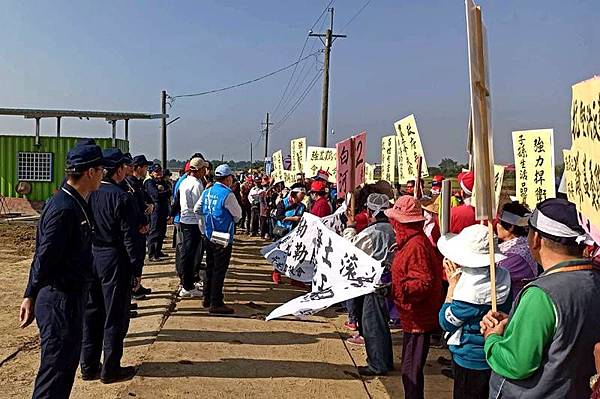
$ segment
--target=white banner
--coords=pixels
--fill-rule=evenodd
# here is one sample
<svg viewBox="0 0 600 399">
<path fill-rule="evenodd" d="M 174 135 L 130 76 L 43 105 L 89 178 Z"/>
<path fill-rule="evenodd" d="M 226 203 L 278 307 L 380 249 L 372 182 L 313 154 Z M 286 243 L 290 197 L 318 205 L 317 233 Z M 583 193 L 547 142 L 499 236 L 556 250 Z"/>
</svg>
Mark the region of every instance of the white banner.
<svg viewBox="0 0 600 399">
<path fill-rule="evenodd" d="M 375 260 L 356 247 L 349 241 L 336 234 L 324 225 L 321 219 L 305 212 L 299 225 L 288 235 L 273 245 L 263 248 L 263 255 L 274 264 L 277 270 L 299 281 L 312 281 L 312 291 L 290 301 L 275 309 L 266 319 L 268 320 L 292 314 L 302 316 L 313 314 L 337 303 L 373 292 L 380 281 L 384 268 L 381 262 Z M 311 268 L 314 274 L 311 280 L 307 279 Z"/>
</svg>

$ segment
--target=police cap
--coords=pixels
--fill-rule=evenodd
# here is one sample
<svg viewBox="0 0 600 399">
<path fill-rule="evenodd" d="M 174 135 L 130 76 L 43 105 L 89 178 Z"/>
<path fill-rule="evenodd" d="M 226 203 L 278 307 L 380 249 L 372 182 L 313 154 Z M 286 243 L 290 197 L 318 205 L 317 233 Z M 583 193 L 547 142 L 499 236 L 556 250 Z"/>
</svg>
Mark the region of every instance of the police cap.
<svg viewBox="0 0 600 399">
<path fill-rule="evenodd" d="M 133 166 L 148 166 L 152 165 L 152 162 L 147 160 L 148 159 L 144 156 L 146 155 L 138 155 L 134 157 L 133 158 Z"/>
<path fill-rule="evenodd" d="M 102 151 L 102 154 L 105 160 L 104 162 L 104 166 L 109 169 L 116 168 L 121 165 L 127 163 L 126 158 L 120 149 L 116 148 L 109 148 Z"/>
<path fill-rule="evenodd" d="M 66 172 L 82 171 L 89 168 L 100 166 L 104 166 L 105 162 L 101 148 L 96 145 L 77 145 L 67 153 L 66 162 Z"/>
</svg>

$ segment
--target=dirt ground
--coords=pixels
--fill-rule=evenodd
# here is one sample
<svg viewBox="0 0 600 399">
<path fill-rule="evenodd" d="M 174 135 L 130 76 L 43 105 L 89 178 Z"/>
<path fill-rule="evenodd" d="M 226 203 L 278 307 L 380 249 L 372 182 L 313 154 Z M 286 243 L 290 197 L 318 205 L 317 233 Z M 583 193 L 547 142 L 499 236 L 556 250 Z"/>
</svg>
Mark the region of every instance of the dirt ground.
<svg viewBox="0 0 600 399">
<path fill-rule="evenodd" d="M 346 344 L 347 331 L 343 327 L 345 317 L 331 310 L 302 321 L 292 317 L 268 322 L 264 321 L 265 316 L 278 305 L 303 293 L 302 289 L 288 285 L 274 286 L 270 279 L 271 268 L 257 252 L 264 241 L 240 235 L 234 246 L 233 260 L 226 281 L 226 302 L 237 310 L 234 316 L 213 316 L 203 309 L 199 299 L 177 299 L 174 294 L 178 283 L 173 264 L 173 252 L 168 248 L 171 256 L 168 261 L 146 265 L 143 284 L 154 291 L 147 299 L 138 301 L 139 317 L 132 320 L 125 345 L 124 365 L 135 365 L 138 372 L 132 381 L 103 386 L 99 381 L 85 382 L 77 376 L 72 394 L 72 398 L 166 398 L 185 397 L 190 394 L 201 394 L 205 397 L 238 398 L 285 398 L 289 397 L 358 398 L 403 397 L 400 373 L 396 371 L 385 377 L 364 380 L 356 373 L 356 366 L 365 364 L 364 348 Z M 34 227 L 1 224 L 0 229 L 0 283 L 3 288 L 0 292 L 0 398 L 25 398 L 30 396 L 39 361 L 39 344 L 35 324 L 24 330 L 18 329 L 18 308 L 27 279 L 34 243 Z M 452 381 L 443 375 L 435 359 L 449 355 L 444 351 L 432 349 L 425 370 L 426 398 L 442 399 L 452 397 Z M 400 332 L 394 332 L 394 356 L 397 370 L 400 360 L 402 337 Z"/>
</svg>

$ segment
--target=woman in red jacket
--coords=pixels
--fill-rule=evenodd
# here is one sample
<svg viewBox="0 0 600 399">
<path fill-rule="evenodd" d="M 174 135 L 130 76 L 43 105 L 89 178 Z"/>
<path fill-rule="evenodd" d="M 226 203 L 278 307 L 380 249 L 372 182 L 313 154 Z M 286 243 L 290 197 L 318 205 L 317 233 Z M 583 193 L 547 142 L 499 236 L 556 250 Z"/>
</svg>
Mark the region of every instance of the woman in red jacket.
<svg viewBox="0 0 600 399">
<path fill-rule="evenodd" d="M 398 247 L 392 266 L 392 293 L 399 312 L 403 333 L 403 346 L 401 371 L 406 399 L 422 399 L 424 395 L 424 376 L 423 371 L 428 353 L 431 333 L 439 328 L 438 313 L 442 303 L 442 263 L 431 243 L 423 231 L 424 219 L 420 202 L 412 196 L 402 196 L 396 202 L 394 207 L 385 211 L 394 228 Z"/>
</svg>

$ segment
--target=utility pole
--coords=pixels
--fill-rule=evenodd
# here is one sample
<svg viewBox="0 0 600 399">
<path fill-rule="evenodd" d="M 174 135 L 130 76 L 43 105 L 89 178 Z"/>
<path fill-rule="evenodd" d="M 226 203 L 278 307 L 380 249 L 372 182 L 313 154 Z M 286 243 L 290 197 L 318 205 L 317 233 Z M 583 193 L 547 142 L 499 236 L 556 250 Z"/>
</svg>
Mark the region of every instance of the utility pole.
<svg viewBox="0 0 600 399">
<path fill-rule="evenodd" d="M 265 141 L 264 156 L 265 162 L 268 156 L 268 142 L 269 126 L 274 124 L 269 122 L 269 114 L 267 111 L 266 116 L 266 122 L 264 122 L 261 124 L 265 126 L 264 133 L 265 131 Z"/>
<path fill-rule="evenodd" d="M 318 37 L 322 42 L 324 46 L 324 75 L 323 80 L 322 103 L 321 121 L 320 144 L 321 147 L 327 147 L 327 136 L 328 114 L 329 75 L 330 69 L 330 57 L 331 47 L 336 38 L 346 38 L 346 35 L 341 35 L 333 34 L 333 26 L 334 8 L 329 8 L 330 16 L 330 26 L 325 33 L 317 33 L 309 32 L 309 36 Z M 324 37 L 326 41 L 322 41 Z"/>
<path fill-rule="evenodd" d="M 253 144 L 251 140 L 250 145 L 250 161 L 251 167 L 252 169 L 253 161 Z"/>
<path fill-rule="evenodd" d="M 167 167 L 167 126 L 166 117 L 163 117 L 161 127 L 161 163 L 163 170 L 168 168 Z M 167 114 L 166 106 L 167 94 L 164 89 L 161 93 L 161 111 L 163 115 Z"/>
</svg>

